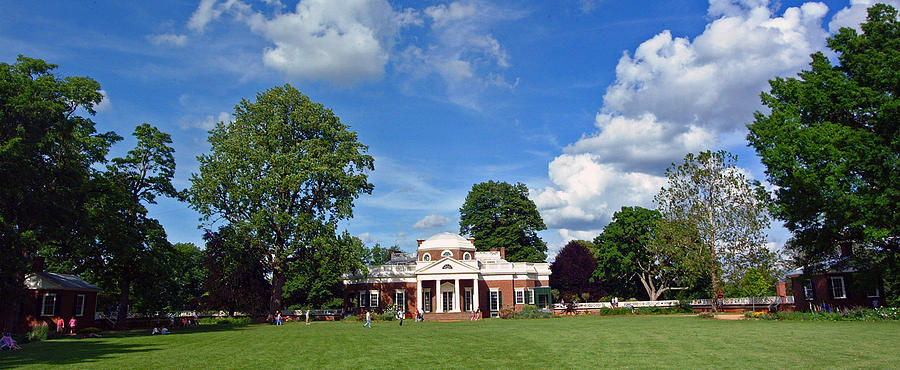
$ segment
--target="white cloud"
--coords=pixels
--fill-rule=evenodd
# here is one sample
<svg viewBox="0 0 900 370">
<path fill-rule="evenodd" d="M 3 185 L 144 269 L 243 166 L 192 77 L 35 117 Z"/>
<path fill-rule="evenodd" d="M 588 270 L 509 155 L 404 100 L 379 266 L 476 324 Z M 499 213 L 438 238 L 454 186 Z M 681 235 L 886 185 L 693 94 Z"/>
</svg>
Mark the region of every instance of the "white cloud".
<svg viewBox="0 0 900 370">
<path fill-rule="evenodd" d="M 189 20 L 187 25 L 189 29 L 199 33 L 203 33 L 207 24 L 214 20 L 218 19 L 222 14 L 224 12 L 230 8 L 234 2 L 232 1 L 226 1 L 217 5 L 217 0 L 201 0 L 201 1 L 197 8 Z"/>
<path fill-rule="evenodd" d="M 112 105 L 110 100 L 106 91 L 101 89 L 99 91 L 102 96 L 102 100 L 97 104 L 92 108 L 97 112 L 105 111 L 111 109 Z"/>
<path fill-rule="evenodd" d="M 432 214 L 424 217 L 415 223 L 412 227 L 415 229 L 432 229 L 441 227 L 445 226 L 453 221 L 451 218 L 436 214 Z"/>
<path fill-rule="evenodd" d="M 848 27 L 855 28 L 858 32 L 861 31 L 860 24 L 866 20 L 867 14 L 867 9 L 876 3 L 882 3 L 890 5 L 896 8 L 900 8 L 900 1 L 896 0 L 851 0 L 849 6 L 842 9 L 834 15 L 828 25 L 830 33 L 837 33 L 841 27 Z"/>
<path fill-rule="evenodd" d="M 172 33 L 166 33 L 164 34 L 156 34 L 147 36 L 148 40 L 155 45 L 165 45 L 182 46 L 186 45 L 187 41 L 187 35 L 180 35 Z"/>
<path fill-rule="evenodd" d="M 552 185 L 532 192 L 532 196 L 548 226 L 557 229 L 563 242 L 598 234 L 620 207 L 634 205 L 654 208 L 653 197 L 666 182 L 662 174 L 670 163 L 679 161 L 688 152 L 695 152 L 731 143 L 736 136 L 744 137 L 744 125 L 752 120 L 752 112 L 762 108 L 757 95 L 768 88 L 767 81 L 776 76 L 793 75 L 808 65 L 810 53 L 823 48 L 828 34 L 820 25 L 828 9 L 821 3 L 806 3 L 799 7 L 787 8 L 781 16 L 773 15 L 766 0 L 712 1 L 707 14 L 714 18 L 696 38 L 675 37 L 668 31 L 664 31 L 640 44 L 632 53 L 624 53 L 616 68 L 616 79 L 604 95 L 602 108 L 595 121 L 596 131 L 567 146 L 562 154 L 549 164 L 549 177 Z"/>
<path fill-rule="evenodd" d="M 357 236 L 364 244 L 368 244 L 376 241 L 375 239 L 370 232 L 365 232 L 358 235 Z"/>
<path fill-rule="evenodd" d="M 230 122 L 232 118 L 231 114 L 227 112 L 219 112 L 216 116 L 208 115 L 203 119 L 191 122 L 182 128 L 200 128 L 206 130 L 210 130 L 215 127 L 218 122 Z"/>
</svg>

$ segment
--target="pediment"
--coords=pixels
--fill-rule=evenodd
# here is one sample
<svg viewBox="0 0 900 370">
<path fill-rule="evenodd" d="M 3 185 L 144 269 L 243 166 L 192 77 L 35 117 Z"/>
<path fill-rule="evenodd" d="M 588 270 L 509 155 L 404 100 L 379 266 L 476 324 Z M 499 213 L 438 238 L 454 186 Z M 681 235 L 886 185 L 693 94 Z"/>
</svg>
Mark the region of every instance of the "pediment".
<svg viewBox="0 0 900 370">
<path fill-rule="evenodd" d="M 417 274 L 447 274 L 470 273 L 477 273 L 478 269 L 470 266 L 455 259 L 448 257 L 446 257 L 435 261 L 416 271 Z"/>
</svg>

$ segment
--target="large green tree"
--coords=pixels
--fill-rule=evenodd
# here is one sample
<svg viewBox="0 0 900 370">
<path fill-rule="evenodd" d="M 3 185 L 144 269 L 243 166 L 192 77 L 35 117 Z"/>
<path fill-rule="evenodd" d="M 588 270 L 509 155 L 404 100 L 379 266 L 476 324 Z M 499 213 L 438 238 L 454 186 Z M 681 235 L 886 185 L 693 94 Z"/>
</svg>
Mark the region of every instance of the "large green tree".
<svg viewBox="0 0 900 370">
<path fill-rule="evenodd" d="M 209 310 L 222 310 L 232 316 L 237 312 L 253 315 L 264 314 L 267 310 L 267 306 L 271 292 L 271 284 L 265 279 L 268 272 L 263 261 L 266 250 L 254 247 L 248 240 L 233 228 L 225 226 L 216 231 L 207 230 L 204 235 L 206 246 L 203 261 L 204 270 L 203 293 L 199 302 L 202 309 Z"/>
<path fill-rule="evenodd" d="M 614 213 L 612 221 L 594 241 L 597 248 L 597 268 L 593 275 L 595 279 L 602 281 L 609 294 L 624 297 L 638 297 L 640 293 L 646 293 L 649 300 L 654 301 L 667 291 L 674 289 L 680 289 L 691 280 L 693 272 L 687 264 L 692 253 L 697 253 L 696 245 L 692 239 L 665 233 L 670 229 L 661 225 L 663 219 L 658 211 L 637 207 L 626 207 Z M 686 231 L 691 229 L 677 228 Z"/>
<path fill-rule="evenodd" d="M 473 185 L 460 210 L 460 233 L 469 235 L 475 238 L 475 247 L 481 251 L 506 247 L 506 259 L 513 262 L 545 262 L 547 248 L 546 243 L 538 236 L 536 232 L 547 229 L 533 201 L 528 198 L 528 189 L 524 184 L 518 183 L 514 185 L 504 182 L 489 181 Z"/>
<path fill-rule="evenodd" d="M 721 290 L 723 281 L 733 281 L 741 278 L 742 272 L 762 264 L 771 264 L 772 255 L 765 246 L 766 242 L 765 230 L 769 227 L 768 207 L 769 203 L 768 195 L 759 183 L 749 181 L 735 165 L 736 157 L 724 151 L 713 152 L 707 151 L 698 154 L 688 153 L 682 164 L 669 167 L 666 171 L 668 183 L 655 198 L 663 218 L 673 230 L 667 233 L 681 239 L 685 228 L 696 228 L 696 237 L 706 253 L 694 254 L 695 258 L 691 263 L 699 266 L 710 277 L 712 294 Z"/>
<path fill-rule="evenodd" d="M 88 195 L 88 181 L 93 171 L 92 165 L 103 162 L 110 145 L 121 138 L 112 133 L 97 134 L 91 119 L 85 116 L 95 114 L 93 107 L 101 101 L 100 84 L 87 77 L 58 77 L 52 73 L 57 66 L 40 60 L 19 56 L 15 64 L 0 63 L 0 256 L 0 322 L 0 326 L 16 330 L 16 323 L 24 296 L 24 275 L 30 270 L 31 260 L 39 248 L 48 245 L 65 250 L 85 239 L 80 236 L 85 213 L 84 203 Z"/>
<path fill-rule="evenodd" d="M 263 248 L 265 261 L 272 274 L 272 292 L 268 310 L 273 311 L 281 309 L 287 270 L 292 262 L 312 260 L 317 252 L 315 239 L 334 234 L 337 222 L 352 217 L 353 201 L 362 194 L 371 193 L 373 186 L 368 181 L 367 172 L 374 169 L 373 158 L 366 154 L 367 147 L 359 142 L 356 134 L 330 110 L 313 101 L 288 84 L 258 93 L 255 101 L 242 100 L 235 108 L 233 123 L 220 122 L 210 132 L 208 140 L 211 145 L 210 153 L 199 156 L 200 172 L 191 177 L 190 202 L 206 221 L 224 220 L 246 237 L 251 248 Z"/>
<path fill-rule="evenodd" d="M 856 263 L 864 268 L 885 271 L 887 276 L 896 276 L 899 269 L 897 253 L 900 248 L 900 136 L 900 29 L 897 10 L 889 6 L 878 4 L 869 9 L 867 22 L 861 24 L 862 34 L 851 28 L 842 28 L 827 44 L 838 55 L 835 65 L 821 52 L 813 54 L 810 69 L 799 73 L 798 78 L 777 78 L 770 81 L 771 91 L 762 94 L 762 103 L 771 110 L 767 113 L 757 112 L 748 139 L 766 167 L 769 181 L 777 187 L 773 213 L 794 235 L 792 246 L 798 250 L 799 264 L 809 267 L 838 255 L 840 244 L 855 248 Z M 890 280 L 885 285 L 896 286 Z"/>
</svg>

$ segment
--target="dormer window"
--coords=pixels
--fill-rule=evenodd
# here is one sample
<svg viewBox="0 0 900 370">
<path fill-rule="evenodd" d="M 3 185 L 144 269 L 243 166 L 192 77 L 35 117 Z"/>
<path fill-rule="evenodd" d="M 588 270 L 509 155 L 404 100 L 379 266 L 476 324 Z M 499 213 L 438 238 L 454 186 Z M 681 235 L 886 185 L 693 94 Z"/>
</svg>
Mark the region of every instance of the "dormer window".
<svg viewBox="0 0 900 370">
<path fill-rule="evenodd" d="M 465 252 L 463 255 L 463 260 L 471 260 L 471 254 L 469 252 Z"/>
<path fill-rule="evenodd" d="M 448 250 L 444 250 L 441 254 L 442 259 L 443 258 L 448 257 L 452 257 L 452 252 Z"/>
<path fill-rule="evenodd" d="M 430 261 L 431 259 L 430 253 L 427 253 L 423 254 L 423 261 Z"/>
</svg>

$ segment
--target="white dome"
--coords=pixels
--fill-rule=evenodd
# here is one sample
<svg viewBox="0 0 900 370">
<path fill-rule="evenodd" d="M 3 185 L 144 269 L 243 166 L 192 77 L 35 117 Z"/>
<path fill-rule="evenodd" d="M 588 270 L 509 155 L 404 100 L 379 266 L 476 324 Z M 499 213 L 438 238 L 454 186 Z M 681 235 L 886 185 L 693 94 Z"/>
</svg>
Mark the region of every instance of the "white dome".
<svg viewBox="0 0 900 370">
<path fill-rule="evenodd" d="M 418 248 L 420 250 L 446 249 L 475 250 L 473 243 L 459 235 L 448 232 L 444 232 L 432 236 L 423 242 Z"/>
</svg>

